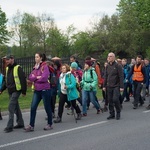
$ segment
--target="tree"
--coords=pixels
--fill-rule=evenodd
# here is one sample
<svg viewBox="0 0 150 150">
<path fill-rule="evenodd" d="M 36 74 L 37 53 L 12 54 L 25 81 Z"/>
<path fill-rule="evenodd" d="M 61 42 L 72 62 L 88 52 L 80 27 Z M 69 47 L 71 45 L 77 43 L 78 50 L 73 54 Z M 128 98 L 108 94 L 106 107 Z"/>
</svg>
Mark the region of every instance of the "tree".
<svg viewBox="0 0 150 150">
<path fill-rule="evenodd" d="M 8 33 L 6 24 L 7 22 L 5 11 L 4 13 L 1 9 L 1 6 L 0 8 L 0 44 L 4 44 L 4 43 L 8 42 Z"/>
</svg>

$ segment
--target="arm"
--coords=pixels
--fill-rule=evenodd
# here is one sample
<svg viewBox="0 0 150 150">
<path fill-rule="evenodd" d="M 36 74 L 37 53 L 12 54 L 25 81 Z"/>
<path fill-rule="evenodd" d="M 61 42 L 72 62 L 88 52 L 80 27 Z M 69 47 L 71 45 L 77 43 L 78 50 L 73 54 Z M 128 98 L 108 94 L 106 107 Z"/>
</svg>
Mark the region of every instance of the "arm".
<svg viewBox="0 0 150 150">
<path fill-rule="evenodd" d="M 50 74 L 49 69 L 47 65 L 45 65 L 41 67 L 43 67 L 43 69 L 41 75 L 42 76 L 38 79 L 37 80 L 36 82 L 39 83 L 47 82 L 48 80 L 48 78 Z"/>
<path fill-rule="evenodd" d="M 20 81 L 22 94 L 25 95 L 26 95 L 27 88 L 27 84 L 25 74 L 20 66 L 18 69 L 18 74 Z"/>
<path fill-rule="evenodd" d="M 68 78 L 69 78 L 71 79 L 68 79 L 72 81 L 68 84 L 70 85 L 67 85 L 67 88 L 70 89 L 76 87 L 76 81 L 75 77 L 71 74 L 68 74 Z"/>
<path fill-rule="evenodd" d="M 118 65 L 118 69 L 119 79 L 120 88 L 123 89 L 124 87 L 123 81 L 124 79 L 123 70 L 121 66 L 122 65 Z"/>
<path fill-rule="evenodd" d="M 90 85 L 91 87 L 95 87 L 97 85 L 98 81 L 97 75 L 95 71 L 92 71 L 93 75 L 93 81 Z"/>
<path fill-rule="evenodd" d="M 97 75 L 98 79 L 98 81 L 99 87 L 102 83 L 102 81 L 101 72 L 99 66 L 100 65 L 96 65 L 95 67 L 95 71 Z"/>
</svg>

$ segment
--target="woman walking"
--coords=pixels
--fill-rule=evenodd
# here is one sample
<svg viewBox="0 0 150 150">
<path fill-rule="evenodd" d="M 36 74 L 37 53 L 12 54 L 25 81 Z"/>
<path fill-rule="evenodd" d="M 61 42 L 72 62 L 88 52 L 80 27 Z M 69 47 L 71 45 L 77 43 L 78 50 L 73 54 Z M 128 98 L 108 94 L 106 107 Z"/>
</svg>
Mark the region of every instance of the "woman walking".
<svg viewBox="0 0 150 150">
<path fill-rule="evenodd" d="M 44 130 L 48 130 L 52 129 L 52 118 L 51 103 L 49 98 L 51 95 L 50 89 L 50 85 L 48 81 L 49 74 L 49 69 L 45 61 L 46 59 L 46 58 L 45 54 L 37 53 L 35 55 L 35 61 L 36 63 L 34 68 L 33 69 L 33 70 L 29 76 L 29 80 L 32 82 L 33 82 L 34 87 L 34 91 L 31 105 L 30 118 L 30 122 L 28 126 L 26 128 L 25 126 L 25 131 L 29 132 L 30 131 L 34 131 L 35 122 L 36 112 L 38 106 L 41 100 L 42 99 L 43 99 L 44 107 L 48 117 L 47 124 L 44 128 Z"/>
<path fill-rule="evenodd" d="M 71 105 L 75 110 L 77 114 L 77 118 L 75 119 L 80 120 L 81 118 L 81 111 L 79 107 L 76 103 L 76 101 L 78 97 L 78 92 L 76 86 L 76 81 L 75 77 L 71 74 L 70 69 L 70 68 L 67 64 L 63 64 L 65 65 L 62 65 L 62 72 L 59 79 L 60 85 L 60 97 L 58 111 L 58 115 L 56 120 L 54 120 L 54 123 L 60 123 L 62 120 L 62 116 L 65 102 L 70 101 Z"/>
</svg>

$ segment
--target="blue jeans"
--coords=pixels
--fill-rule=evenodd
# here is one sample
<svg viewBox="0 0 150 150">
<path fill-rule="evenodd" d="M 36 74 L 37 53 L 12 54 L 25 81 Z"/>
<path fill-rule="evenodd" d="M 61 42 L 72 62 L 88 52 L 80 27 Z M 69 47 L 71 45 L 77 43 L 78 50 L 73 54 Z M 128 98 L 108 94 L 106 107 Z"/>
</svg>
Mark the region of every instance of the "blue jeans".
<svg viewBox="0 0 150 150">
<path fill-rule="evenodd" d="M 82 108 L 83 114 L 87 113 L 87 101 L 89 96 L 90 100 L 97 110 L 101 109 L 100 108 L 100 105 L 99 104 L 96 100 L 96 96 L 95 93 L 97 92 L 93 91 L 86 91 L 82 90 Z"/>
<path fill-rule="evenodd" d="M 30 118 L 30 124 L 33 128 L 35 123 L 36 111 L 38 106 L 41 100 L 42 99 L 43 99 L 44 107 L 48 117 L 48 122 L 46 123 L 52 125 L 52 115 L 51 106 L 51 102 L 49 97 L 51 96 L 51 91 L 49 90 L 43 90 L 41 91 L 34 91 L 34 92 L 31 105 Z"/>
</svg>

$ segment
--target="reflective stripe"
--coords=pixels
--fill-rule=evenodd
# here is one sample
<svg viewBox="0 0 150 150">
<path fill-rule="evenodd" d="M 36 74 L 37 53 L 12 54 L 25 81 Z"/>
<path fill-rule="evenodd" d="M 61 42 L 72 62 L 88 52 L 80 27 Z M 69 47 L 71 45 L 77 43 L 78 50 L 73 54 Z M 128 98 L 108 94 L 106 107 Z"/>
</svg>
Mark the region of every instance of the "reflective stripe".
<svg viewBox="0 0 150 150">
<path fill-rule="evenodd" d="M 21 86 L 20 81 L 18 74 L 18 69 L 19 65 L 16 65 L 13 70 L 13 75 L 16 87 L 17 92 L 18 91 L 21 90 Z M 6 67 L 6 78 L 7 80 L 8 67 Z"/>
</svg>

